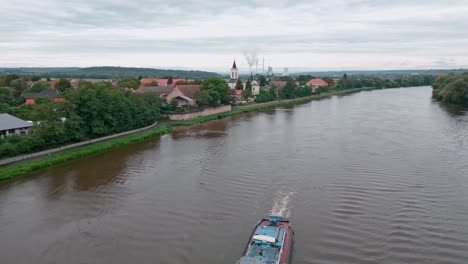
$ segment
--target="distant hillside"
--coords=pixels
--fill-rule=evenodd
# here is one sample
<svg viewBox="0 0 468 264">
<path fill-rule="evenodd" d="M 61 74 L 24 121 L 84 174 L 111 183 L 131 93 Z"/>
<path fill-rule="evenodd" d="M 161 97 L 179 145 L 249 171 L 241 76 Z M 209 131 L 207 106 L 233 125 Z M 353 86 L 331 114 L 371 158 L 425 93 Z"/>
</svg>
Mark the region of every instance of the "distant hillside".
<svg viewBox="0 0 468 264">
<path fill-rule="evenodd" d="M 200 78 L 204 78 L 212 76 L 219 76 L 219 74 L 211 72 L 199 71 L 175 70 L 143 68 L 119 67 L 106 66 L 102 67 L 75 68 L 73 67 L 67 68 L 0 68 L 0 74 L 6 74 L 13 73 L 33 75 L 39 75 L 43 77 L 72 78 L 82 78 L 105 79 L 117 79 L 125 77 L 136 77 L 140 76 L 147 77 L 161 77 L 170 76 L 180 78 L 196 79 Z"/>
<path fill-rule="evenodd" d="M 398 77 L 410 75 L 433 75 L 453 73 L 457 75 L 460 75 L 467 71 L 466 69 L 447 69 L 449 70 L 441 69 L 433 69 L 429 70 L 395 70 L 373 71 L 333 71 L 315 72 L 311 72 L 295 73 L 290 75 L 310 75 L 324 77 L 342 76 L 346 73 L 348 75 L 357 75 L 389 77 Z"/>
</svg>

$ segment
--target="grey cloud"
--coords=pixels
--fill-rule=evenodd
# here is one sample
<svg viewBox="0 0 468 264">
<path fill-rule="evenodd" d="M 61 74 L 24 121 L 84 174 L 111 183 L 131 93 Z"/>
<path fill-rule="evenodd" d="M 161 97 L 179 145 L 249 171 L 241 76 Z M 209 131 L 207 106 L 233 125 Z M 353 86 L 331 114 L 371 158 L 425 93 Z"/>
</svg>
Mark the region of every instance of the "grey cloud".
<svg viewBox="0 0 468 264">
<path fill-rule="evenodd" d="M 49 54 L 71 54 L 75 53 L 94 54 L 139 54 L 146 53 L 161 54 L 165 53 L 180 54 L 224 54 L 232 58 L 232 53 L 240 53 L 244 47 L 255 46 L 262 52 L 270 55 L 279 54 L 343 54 L 413 56 L 437 56 L 431 60 L 434 65 L 447 66 L 458 62 L 450 58 L 457 55 L 468 56 L 465 48 L 468 43 L 468 19 L 464 12 L 468 10 L 468 2 L 451 0 L 442 3 L 438 1 L 335 0 L 295 1 L 263 0 L 215 1 L 193 0 L 168 1 L 156 0 L 96 0 L 90 1 L 20 0 L 19 3 L 7 2 L 2 7 L 7 22 L 0 24 L 0 56 L 11 58 L 26 53 L 39 57 Z M 198 66 L 188 64 L 182 66 L 193 67 Z"/>
</svg>

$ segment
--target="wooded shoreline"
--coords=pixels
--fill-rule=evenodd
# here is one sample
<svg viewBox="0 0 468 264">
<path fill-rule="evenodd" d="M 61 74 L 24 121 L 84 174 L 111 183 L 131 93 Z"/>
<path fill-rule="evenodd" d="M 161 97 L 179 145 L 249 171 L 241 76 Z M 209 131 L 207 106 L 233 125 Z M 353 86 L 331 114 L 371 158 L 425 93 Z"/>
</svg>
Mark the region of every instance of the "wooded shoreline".
<svg viewBox="0 0 468 264">
<path fill-rule="evenodd" d="M 183 121 L 170 121 L 157 126 L 154 128 L 138 133 L 129 135 L 124 135 L 120 137 L 97 143 L 55 153 L 49 156 L 42 157 L 32 160 L 26 160 L 13 164 L 0 167 L 0 180 L 4 180 L 13 178 L 55 165 L 83 157 L 99 153 L 127 144 L 144 140 L 151 137 L 171 133 L 171 127 L 180 126 L 188 126 L 210 121 L 224 118 L 246 112 L 250 112 L 284 106 L 306 103 L 315 100 L 325 99 L 336 95 L 339 96 L 365 91 L 375 90 L 378 88 L 357 88 L 359 89 L 337 90 L 322 94 L 299 98 L 273 101 L 265 103 L 260 103 L 236 107 L 230 111 Z"/>
</svg>

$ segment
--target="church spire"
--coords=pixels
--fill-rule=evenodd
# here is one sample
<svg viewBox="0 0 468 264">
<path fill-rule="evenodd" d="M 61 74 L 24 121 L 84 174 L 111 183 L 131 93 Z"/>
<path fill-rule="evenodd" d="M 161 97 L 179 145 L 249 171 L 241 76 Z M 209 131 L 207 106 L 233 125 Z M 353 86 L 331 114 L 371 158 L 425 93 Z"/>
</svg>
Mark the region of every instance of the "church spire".
<svg viewBox="0 0 468 264">
<path fill-rule="evenodd" d="M 238 78 L 238 70 L 236 65 L 235 58 L 231 69 L 231 79 L 233 80 L 237 80 Z"/>
</svg>

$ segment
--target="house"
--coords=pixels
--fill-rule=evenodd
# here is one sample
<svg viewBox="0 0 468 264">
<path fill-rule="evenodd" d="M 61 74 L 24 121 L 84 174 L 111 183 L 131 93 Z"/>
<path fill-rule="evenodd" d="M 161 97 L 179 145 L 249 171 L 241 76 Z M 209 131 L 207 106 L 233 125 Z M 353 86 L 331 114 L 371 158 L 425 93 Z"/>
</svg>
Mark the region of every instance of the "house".
<svg viewBox="0 0 468 264">
<path fill-rule="evenodd" d="M 4 113 L 0 115 L 0 137 L 2 138 L 5 136 L 14 135 L 12 134 L 21 135 L 28 135 L 29 133 L 29 129 L 32 125 L 32 123 L 23 120 L 8 114 Z"/>
<path fill-rule="evenodd" d="M 286 85 L 287 83 L 287 81 L 270 81 L 270 87 L 274 86 L 275 87 L 277 92 L 281 92 Z"/>
<path fill-rule="evenodd" d="M 260 92 L 260 81 L 256 80 L 254 80 L 251 82 L 252 86 L 252 94 L 254 95 L 258 95 Z"/>
<path fill-rule="evenodd" d="M 311 87 L 313 92 L 315 92 L 316 91 L 318 87 L 327 87 L 328 85 L 328 83 L 321 79 L 317 78 L 316 79 L 312 79 L 307 82 L 306 85 Z"/>
<path fill-rule="evenodd" d="M 172 83 L 168 85 L 168 83 L 169 79 L 151 78 L 142 78 L 140 81 L 140 87 L 148 86 L 152 86 L 154 82 L 158 84 L 158 86 L 170 86 L 175 87 L 178 81 L 185 81 L 185 79 L 173 79 Z"/>
<path fill-rule="evenodd" d="M 165 97 L 175 88 L 171 86 L 144 86 L 139 88 L 134 92 L 139 93 L 146 93 L 151 92 L 156 93 L 160 95 L 160 97 Z"/>
<path fill-rule="evenodd" d="M 239 102 L 242 101 L 242 94 L 243 90 L 230 90 L 229 94 L 233 97 L 235 102 Z"/>
<path fill-rule="evenodd" d="M 178 85 L 172 89 L 168 94 L 166 97 L 167 103 L 170 103 L 172 99 L 176 99 L 178 102 L 180 107 L 181 106 L 189 105 L 193 106 L 196 105 L 196 100 L 195 102 L 194 96 L 195 92 L 200 91 L 202 86 L 203 85 Z"/>
<path fill-rule="evenodd" d="M 69 80 L 72 87 L 76 89 L 77 87 L 78 89 L 78 84 L 79 80 L 77 79 L 72 79 L 70 80 Z"/>
<path fill-rule="evenodd" d="M 39 98 L 48 98 L 52 99 L 52 101 L 56 102 L 65 101 L 65 98 L 61 95 L 55 90 L 43 90 L 43 91 L 35 93 L 24 93 L 23 92 L 22 97 L 26 99 L 25 104 L 35 104 L 38 97 Z"/>
</svg>

